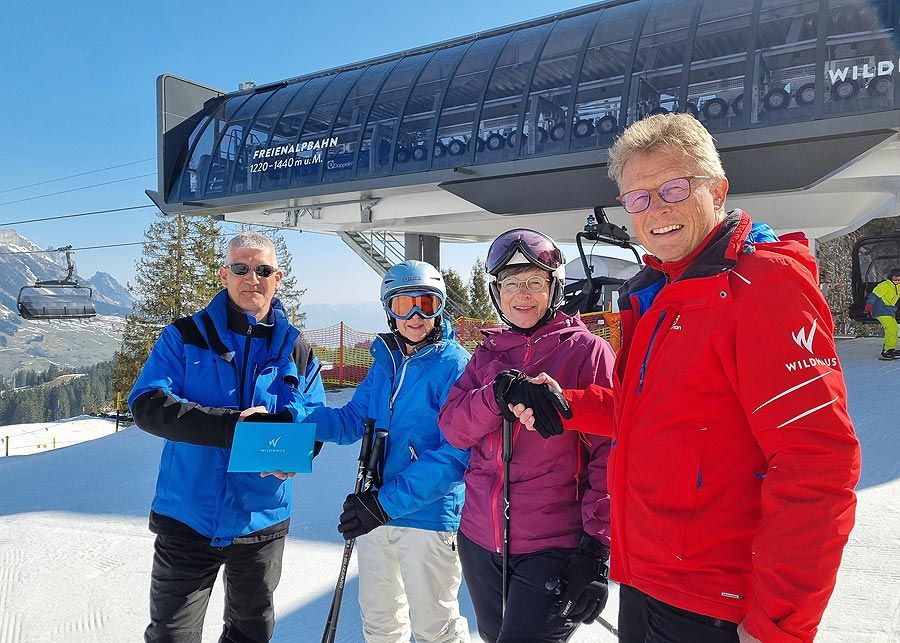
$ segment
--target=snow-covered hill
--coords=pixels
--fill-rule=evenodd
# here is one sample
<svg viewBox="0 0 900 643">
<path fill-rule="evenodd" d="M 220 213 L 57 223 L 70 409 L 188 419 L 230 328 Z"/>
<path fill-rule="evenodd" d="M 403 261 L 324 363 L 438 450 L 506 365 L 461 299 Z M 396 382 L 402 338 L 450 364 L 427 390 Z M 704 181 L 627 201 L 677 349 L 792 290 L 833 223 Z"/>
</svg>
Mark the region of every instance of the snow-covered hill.
<svg viewBox="0 0 900 643">
<path fill-rule="evenodd" d="M 58 450 L 0 459 L 0 642 L 139 641 L 147 620 L 147 602 L 153 538 L 146 526 L 162 441 L 133 428 Z M 900 362 L 877 362 L 878 339 L 840 341 L 839 350 L 850 391 L 850 410 L 863 446 L 863 468 L 856 525 L 845 553 L 836 589 L 822 623 L 818 642 L 900 642 L 900 457 L 900 413 L 896 389 L 900 381 Z M 283 579 L 276 593 L 277 624 L 274 641 L 308 642 L 320 640 L 340 561 L 342 543 L 335 529 L 342 499 L 352 489 L 357 448 L 328 445 L 316 461 L 314 473 L 294 478 L 296 502 L 291 533 L 287 541 Z M 34 435 L 36 440 L 71 438 L 78 431 L 110 431 L 105 420 L 81 419 L 60 424 L 0 427 L 0 434 Z M 355 562 L 347 585 L 338 641 L 362 641 L 356 598 Z M 203 641 L 215 641 L 221 629 L 222 597 L 221 584 L 217 584 L 208 612 Z M 572 643 L 605 642 L 615 639 L 598 624 L 579 629 Z M 341 405 L 349 399 L 352 389 L 329 394 L 329 404 Z M 463 609 L 470 622 L 473 642 L 477 640 L 471 603 L 463 596 Z M 617 594 L 614 587 L 604 617 L 615 621 Z"/>
</svg>

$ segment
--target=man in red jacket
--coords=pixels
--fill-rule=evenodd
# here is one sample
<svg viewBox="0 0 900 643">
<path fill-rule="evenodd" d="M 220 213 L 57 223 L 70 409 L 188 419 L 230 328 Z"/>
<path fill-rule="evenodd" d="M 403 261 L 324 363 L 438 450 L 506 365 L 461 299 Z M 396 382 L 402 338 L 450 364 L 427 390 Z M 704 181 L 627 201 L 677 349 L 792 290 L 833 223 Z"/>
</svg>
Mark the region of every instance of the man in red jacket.
<svg viewBox="0 0 900 643">
<path fill-rule="evenodd" d="M 815 261 L 805 245 L 794 241 L 780 242 L 767 225 L 752 223 L 747 213 L 723 209 L 729 186 L 711 136 L 695 118 L 681 114 L 649 117 L 629 127 L 611 149 L 609 173 L 621 190 L 620 202 L 630 214 L 637 239 L 649 252 L 644 269 L 624 286 L 620 299 L 623 345 L 616 361 L 613 386 L 562 391 L 572 410 L 572 419 L 535 426 L 535 416 L 546 418 L 547 409 L 512 408 L 524 425 L 548 437 L 564 429 L 614 436 L 609 465 L 612 528 L 610 576 L 620 583 L 619 639 L 626 642 L 673 641 L 811 642 L 833 589 L 843 548 L 854 522 L 856 484 L 860 466 L 859 446 L 846 408 L 846 390 L 834 343 L 832 317 L 820 292 Z M 535 379 L 560 388 L 547 375 Z"/>
</svg>

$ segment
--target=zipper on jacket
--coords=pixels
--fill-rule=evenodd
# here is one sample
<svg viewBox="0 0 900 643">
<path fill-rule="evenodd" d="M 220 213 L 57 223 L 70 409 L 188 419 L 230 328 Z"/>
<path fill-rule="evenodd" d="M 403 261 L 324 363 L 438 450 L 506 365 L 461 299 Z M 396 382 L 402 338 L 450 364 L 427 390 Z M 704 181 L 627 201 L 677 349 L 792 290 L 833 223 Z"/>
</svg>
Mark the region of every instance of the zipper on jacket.
<svg viewBox="0 0 900 643">
<path fill-rule="evenodd" d="M 244 357 L 244 361 L 239 381 L 239 406 L 240 410 L 244 410 L 244 393 L 247 369 L 249 364 L 251 341 L 252 343 L 252 336 L 253 326 L 248 324 L 245 344 Z"/>
<path fill-rule="evenodd" d="M 645 376 L 646 369 L 652 350 L 655 339 L 664 319 L 666 315 L 666 311 L 662 311 L 651 336 L 649 344 L 640 369 L 640 373 L 639 382 L 637 390 L 638 394 L 642 392 Z"/>
<path fill-rule="evenodd" d="M 501 541 L 502 539 L 500 531 L 499 516 L 497 510 L 503 484 L 503 470 L 502 449 L 498 446 L 496 453 L 497 464 L 501 472 L 499 481 L 494 490 L 492 501 L 492 509 L 491 513 L 494 530 L 495 549 L 495 553 L 501 553 Z"/>
</svg>

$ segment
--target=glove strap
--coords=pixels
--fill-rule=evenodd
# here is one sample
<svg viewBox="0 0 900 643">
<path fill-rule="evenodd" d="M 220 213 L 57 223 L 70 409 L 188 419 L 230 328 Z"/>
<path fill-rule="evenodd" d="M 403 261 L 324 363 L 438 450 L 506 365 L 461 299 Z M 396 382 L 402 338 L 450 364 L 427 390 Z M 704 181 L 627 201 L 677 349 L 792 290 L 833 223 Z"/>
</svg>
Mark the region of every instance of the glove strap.
<svg viewBox="0 0 900 643">
<path fill-rule="evenodd" d="M 600 572 L 603 577 L 608 579 L 609 573 L 608 561 L 610 553 L 609 547 L 601 543 L 594 538 L 582 532 L 578 547 L 580 553 L 588 554 L 597 558 L 600 564 Z"/>
</svg>

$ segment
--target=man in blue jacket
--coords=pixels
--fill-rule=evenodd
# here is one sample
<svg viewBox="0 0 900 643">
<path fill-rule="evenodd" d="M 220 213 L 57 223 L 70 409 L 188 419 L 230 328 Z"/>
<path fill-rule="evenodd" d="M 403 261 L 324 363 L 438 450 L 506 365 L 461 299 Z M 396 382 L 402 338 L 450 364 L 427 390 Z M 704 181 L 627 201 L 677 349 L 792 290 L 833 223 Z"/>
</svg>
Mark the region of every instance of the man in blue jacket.
<svg viewBox="0 0 900 643">
<path fill-rule="evenodd" d="M 281 576 L 282 555 L 291 512 L 291 481 L 249 473 L 226 472 L 236 423 L 244 420 L 302 421 L 313 407 L 324 406 L 324 390 L 315 357 L 274 296 L 282 278 L 273 243 L 261 233 L 244 232 L 231 239 L 220 275 L 224 287 L 202 311 L 167 325 L 153 349 L 128 399 L 138 427 L 165 440 L 150 517 L 150 530 L 157 534 L 151 579 L 150 602 L 151 622 L 144 634 L 145 641 L 200 642 L 208 599 L 220 567 L 224 565 L 225 613 L 221 642 L 269 641 L 274 629 L 273 593 Z"/>
</svg>

